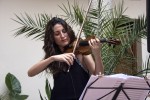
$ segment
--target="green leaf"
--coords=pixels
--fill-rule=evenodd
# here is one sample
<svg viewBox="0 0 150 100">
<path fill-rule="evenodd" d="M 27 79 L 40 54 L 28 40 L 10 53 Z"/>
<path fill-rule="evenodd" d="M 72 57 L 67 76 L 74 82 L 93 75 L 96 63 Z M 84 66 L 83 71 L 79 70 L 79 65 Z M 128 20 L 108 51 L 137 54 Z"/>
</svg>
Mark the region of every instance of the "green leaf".
<svg viewBox="0 0 150 100">
<path fill-rule="evenodd" d="M 14 99 L 12 100 L 26 100 L 28 97 L 28 95 L 17 95 L 15 97 L 11 97 Z"/>
<path fill-rule="evenodd" d="M 45 89 L 48 100 L 50 100 L 51 94 L 51 87 L 47 78 L 46 81 Z"/>
<path fill-rule="evenodd" d="M 11 100 L 24 100 L 28 98 L 28 95 L 22 95 L 11 93 L 9 95 Z"/>
<path fill-rule="evenodd" d="M 21 85 L 19 81 L 13 74 L 9 73 L 8 73 L 5 78 L 5 82 L 8 89 L 12 92 L 16 94 L 22 93 L 21 92 Z"/>
<path fill-rule="evenodd" d="M 28 98 L 28 95 L 17 95 L 16 98 L 18 100 L 24 100 Z"/>
</svg>

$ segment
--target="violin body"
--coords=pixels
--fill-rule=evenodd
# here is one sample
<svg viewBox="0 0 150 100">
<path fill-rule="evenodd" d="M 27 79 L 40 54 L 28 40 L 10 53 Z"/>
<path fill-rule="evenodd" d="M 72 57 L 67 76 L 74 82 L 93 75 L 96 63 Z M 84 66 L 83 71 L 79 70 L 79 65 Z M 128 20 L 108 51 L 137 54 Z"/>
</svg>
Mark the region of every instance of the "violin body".
<svg viewBox="0 0 150 100">
<path fill-rule="evenodd" d="M 80 54 L 87 55 L 91 53 L 91 49 L 90 48 L 87 40 L 82 40 L 80 41 L 79 41 L 78 45 L 75 51 L 75 54 Z M 72 44 L 68 45 L 66 50 L 65 51 L 66 53 L 70 53 L 73 52 L 74 45 L 76 41 L 75 40 Z"/>
</svg>

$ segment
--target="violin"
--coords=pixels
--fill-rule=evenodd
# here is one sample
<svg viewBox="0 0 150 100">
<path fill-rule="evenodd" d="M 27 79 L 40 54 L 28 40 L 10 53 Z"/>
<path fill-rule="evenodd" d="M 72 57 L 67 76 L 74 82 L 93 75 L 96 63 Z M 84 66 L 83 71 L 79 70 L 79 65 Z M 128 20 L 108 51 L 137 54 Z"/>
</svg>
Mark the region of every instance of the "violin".
<svg viewBox="0 0 150 100">
<path fill-rule="evenodd" d="M 89 36 L 91 37 L 88 37 L 85 39 L 84 40 L 80 39 L 79 43 L 78 41 L 78 46 L 76 47 L 75 54 L 79 54 L 86 55 L 91 54 L 91 50 L 88 42 L 90 39 L 95 39 L 95 37 L 93 36 Z M 101 43 L 108 43 L 109 46 L 113 45 L 114 48 L 116 44 L 117 45 L 118 45 L 122 42 L 118 39 L 115 39 L 111 38 L 107 39 L 105 38 L 101 38 L 103 39 L 99 39 Z M 74 43 L 75 41 L 66 47 L 67 49 L 64 51 L 67 53 L 68 53 L 72 52 L 74 47 Z"/>
</svg>

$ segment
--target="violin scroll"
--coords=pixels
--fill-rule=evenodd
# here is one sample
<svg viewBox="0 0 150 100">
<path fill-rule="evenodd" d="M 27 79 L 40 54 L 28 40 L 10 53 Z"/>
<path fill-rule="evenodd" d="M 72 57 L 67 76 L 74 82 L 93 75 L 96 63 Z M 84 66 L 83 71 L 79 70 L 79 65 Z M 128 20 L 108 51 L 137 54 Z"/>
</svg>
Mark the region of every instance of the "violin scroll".
<svg viewBox="0 0 150 100">
<path fill-rule="evenodd" d="M 101 43 L 107 42 L 109 45 L 120 45 L 121 43 L 122 42 L 118 39 L 108 38 L 110 39 L 102 39 L 102 42 Z"/>
</svg>

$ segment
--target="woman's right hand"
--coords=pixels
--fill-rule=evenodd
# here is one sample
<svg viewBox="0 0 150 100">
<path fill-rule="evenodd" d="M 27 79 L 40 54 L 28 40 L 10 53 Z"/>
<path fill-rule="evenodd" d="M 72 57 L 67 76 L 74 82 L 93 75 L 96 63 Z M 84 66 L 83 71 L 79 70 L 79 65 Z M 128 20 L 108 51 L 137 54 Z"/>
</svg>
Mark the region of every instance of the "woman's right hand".
<svg viewBox="0 0 150 100">
<path fill-rule="evenodd" d="M 55 55 L 51 56 L 54 62 L 55 61 L 66 62 L 69 66 L 73 65 L 74 59 L 75 59 L 75 55 L 72 53 L 63 53 L 65 54 Z"/>
</svg>

